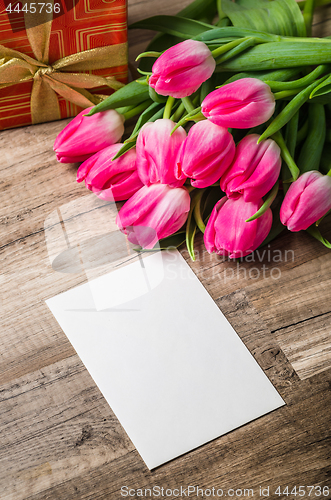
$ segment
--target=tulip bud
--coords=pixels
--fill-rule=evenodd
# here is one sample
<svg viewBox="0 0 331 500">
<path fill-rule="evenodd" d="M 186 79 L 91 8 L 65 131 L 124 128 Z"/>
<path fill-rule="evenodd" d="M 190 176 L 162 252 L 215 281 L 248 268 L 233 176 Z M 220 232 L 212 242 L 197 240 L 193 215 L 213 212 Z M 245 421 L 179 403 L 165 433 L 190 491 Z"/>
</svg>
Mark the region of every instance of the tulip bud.
<svg viewBox="0 0 331 500">
<path fill-rule="evenodd" d="M 178 156 L 180 148 L 186 137 L 186 132 L 181 126 L 171 136 L 170 133 L 176 124 L 169 119 L 160 119 L 153 122 L 149 122 L 145 124 L 139 133 L 137 140 L 136 147 L 137 154 L 136 163 L 139 176 L 144 185 L 148 185 L 158 183 L 167 184 L 173 187 L 179 187 L 184 184 L 186 177 L 181 171 L 178 166 Z"/>
<path fill-rule="evenodd" d="M 188 191 L 184 188 L 172 188 L 167 185 L 161 184 L 153 184 L 149 186 L 144 186 L 125 203 L 119 212 L 117 217 L 116 222 L 120 230 L 128 236 L 128 240 L 134 244 L 138 244 L 144 248 L 153 248 L 158 240 L 171 235 L 181 228 L 187 219 L 190 207 L 190 197 Z"/>
<path fill-rule="evenodd" d="M 149 84 L 158 94 L 166 96 L 170 95 L 176 98 L 181 98 L 189 96 L 197 90 L 203 82 L 210 78 L 214 71 L 216 64 L 214 59 L 207 45 L 202 42 L 193 40 L 186 40 L 171 47 L 158 57 L 152 68 L 152 74 L 149 80 Z"/>
<path fill-rule="evenodd" d="M 237 197 L 242 194 L 245 202 L 255 201 L 260 199 L 268 193 L 279 177 L 281 165 L 280 150 L 278 146 L 273 140 L 269 139 L 257 144 L 259 136 L 254 133 L 243 138 L 237 146 L 235 156 L 232 165 L 222 177 L 220 185 L 222 189 L 229 198 Z"/>
<path fill-rule="evenodd" d="M 271 228 L 272 222 L 272 213 L 270 208 L 260 217 L 250 222 L 244 222 L 249 218 L 262 206 L 263 200 L 246 203 L 241 195 L 238 199 L 229 199 L 225 196 L 216 204 L 208 221 L 204 235 L 204 240 L 206 248 L 209 253 L 215 252 L 220 255 L 227 256 L 233 258 L 244 257 L 256 249 L 264 240 L 267 236 Z"/>
<path fill-rule="evenodd" d="M 290 186 L 286 194 L 280 209 L 280 219 L 282 224 L 286 225 L 289 230 L 295 232 L 306 229 L 315 222 L 326 214 L 331 208 L 331 177 L 324 175 L 317 171 L 310 171 L 303 174 L 294 182 Z"/>
<path fill-rule="evenodd" d="M 119 201 L 128 199 L 143 186 L 138 175 L 135 162 L 136 160 L 136 153 L 134 148 L 130 150 L 120 157 L 112 161 L 112 159 L 124 144 L 116 144 L 105 148 L 92 156 L 83 163 L 82 163 L 77 172 L 77 182 L 81 182 L 85 179 L 85 184 L 88 189 L 96 194 L 100 199 L 110 201 Z"/>
<path fill-rule="evenodd" d="M 193 125 L 181 147 L 179 158 L 179 164 L 184 174 L 192 179 L 190 184 L 197 188 L 203 188 L 209 186 L 218 180 L 230 165 L 233 159 L 235 152 L 235 144 L 232 135 L 224 128 L 218 126 L 207 120 L 203 120 Z"/>
<path fill-rule="evenodd" d="M 124 117 L 115 110 L 109 110 L 97 113 L 89 117 L 84 115 L 88 113 L 93 107 L 89 107 L 81 112 L 63 129 L 57 137 L 54 144 L 54 149 L 58 161 L 62 163 L 82 162 L 89 158 L 90 156 L 104 148 L 118 142 L 124 133 Z"/>
<path fill-rule="evenodd" d="M 275 100 L 269 86 L 265 83 L 258 79 L 252 78 L 244 78 L 223 86 L 213 91 L 203 100 L 201 110 L 204 116 L 216 124 L 228 128 L 228 127 L 242 129 L 254 127 L 266 122 L 273 114 L 275 107 Z"/>
</svg>

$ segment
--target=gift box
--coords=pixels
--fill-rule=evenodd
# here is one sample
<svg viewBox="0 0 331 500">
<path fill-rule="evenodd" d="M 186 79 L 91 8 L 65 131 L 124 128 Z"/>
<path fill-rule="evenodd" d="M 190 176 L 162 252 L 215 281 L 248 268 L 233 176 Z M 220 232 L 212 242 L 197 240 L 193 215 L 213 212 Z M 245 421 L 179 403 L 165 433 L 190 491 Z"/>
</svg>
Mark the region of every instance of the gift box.
<svg viewBox="0 0 331 500">
<path fill-rule="evenodd" d="M 102 99 L 127 82 L 127 39 L 126 0 L 113 0 L 106 2 L 100 0 L 53 0 L 49 3 L 40 3 L 29 0 L 12 1 L 0 0 L 0 130 L 75 116 L 84 108 L 99 103 Z"/>
</svg>

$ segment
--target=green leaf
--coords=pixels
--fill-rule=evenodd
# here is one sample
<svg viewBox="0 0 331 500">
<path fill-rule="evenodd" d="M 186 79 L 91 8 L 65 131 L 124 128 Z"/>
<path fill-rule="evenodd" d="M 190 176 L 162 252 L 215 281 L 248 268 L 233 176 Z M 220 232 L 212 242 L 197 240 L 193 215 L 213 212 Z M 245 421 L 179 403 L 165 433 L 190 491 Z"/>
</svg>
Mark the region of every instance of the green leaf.
<svg viewBox="0 0 331 500">
<path fill-rule="evenodd" d="M 140 116 L 137 122 L 131 135 L 132 136 L 134 136 L 146 122 L 150 120 L 156 113 L 161 111 L 161 118 L 162 116 L 163 110 L 163 106 L 160 104 L 155 102 L 149 106 Z"/>
<path fill-rule="evenodd" d="M 243 38 L 252 36 L 260 43 L 266 42 L 279 41 L 281 40 L 280 37 L 273 34 L 267 33 L 263 30 L 258 30 L 248 29 L 241 27 L 228 26 L 230 27 L 214 27 L 214 29 L 205 31 L 195 37 L 195 40 L 206 42 L 219 41 L 219 43 L 232 41 L 238 38 Z"/>
<path fill-rule="evenodd" d="M 158 31 L 172 35 L 185 39 L 189 39 L 196 36 L 201 33 L 210 29 L 215 29 L 214 26 L 198 21 L 177 16 L 155 16 L 136 22 L 128 27 L 132 29 L 138 28 L 139 29 L 147 29 L 155 31 Z"/>
<path fill-rule="evenodd" d="M 306 231 L 317 240 L 323 244 L 325 246 L 330 249 L 331 249 L 331 243 L 322 236 L 318 228 L 313 224 L 313 225 L 309 227 Z"/>
<path fill-rule="evenodd" d="M 203 17 L 205 18 L 209 18 L 211 22 L 217 11 L 217 5 L 216 0 L 195 0 L 177 14 L 178 16 L 182 17 L 196 20 Z"/>
<path fill-rule="evenodd" d="M 153 88 L 149 86 L 149 95 L 152 100 L 156 103 L 165 103 L 167 100 L 167 96 L 163 96 L 158 94 L 157 93 Z"/>
<path fill-rule="evenodd" d="M 221 191 L 220 187 L 213 187 L 208 190 L 206 197 L 205 195 L 205 197 L 203 205 L 203 218 L 205 222 L 205 224 L 210 215 L 216 203 L 226 194 Z"/>
<path fill-rule="evenodd" d="M 255 214 L 245 221 L 245 222 L 249 222 L 254 220 L 262 216 L 268 209 L 271 205 L 275 198 L 278 192 L 279 186 L 279 182 L 277 181 L 274 186 L 269 193 L 265 200 L 263 204 L 260 208 Z"/>
<path fill-rule="evenodd" d="M 281 203 L 282 200 L 280 199 L 277 204 L 277 199 L 275 207 L 272 210 L 273 216 L 273 220 L 271 229 L 267 237 L 266 238 L 259 247 L 259 248 L 269 243 L 281 234 L 286 228 L 287 227 L 283 225 L 280 220 L 280 213 L 279 215 Z"/>
<path fill-rule="evenodd" d="M 112 159 L 112 161 L 120 157 L 126 153 L 126 152 L 135 147 L 136 143 L 136 139 L 132 141 L 124 144 L 122 147 Z"/>
<path fill-rule="evenodd" d="M 319 96 L 327 94 L 331 92 L 331 74 L 328 78 L 312 91 L 310 95 L 310 99 L 311 99 L 316 96 Z"/>
<path fill-rule="evenodd" d="M 329 65 L 320 65 L 307 75 L 299 79 L 292 81 L 270 81 L 266 80 L 265 82 L 269 85 L 272 91 L 275 92 L 292 89 L 297 89 L 301 87 L 304 87 L 313 83 L 315 79 L 321 77 L 329 69 Z M 315 93 L 316 89 L 311 93 L 310 98 Z M 318 88 L 325 83 L 322 83 Z"/>
<path fill-rule="evenodd" d="M 162 118 L 163 114 L 164 107 L 159 105 L 158 106 L 155 105 L 157 104 L 158 103 L 154 103 L 143 113 L 142 113 L 138 120 L 134 129 L 130 137 L 124 141 L 124 144 L 130 143 L 136 144 L 136 141 L 140 130 L 145 123 L 149 122 L 153 122 L 157 120 L 158 119 Z M 158 107 L 159 106 L 159 108 L 155 113 L 155 111 Z M 122 151 L 120 149 L 120 151 L 118 154 Z M 154 108 L 151 107 L 154 106 L 155 104 Z M 151 113 L 154 112 L 154 114 Z"/>
<path fill-rule="evenodd" d="M 185 242 L 185 231 L 181 231 L 177 233 L 168 237 L 160 240 L 159 243 L 161 249 L 168 249 L 172 247 L 176 247 L 176 248 Z"/>
<path fill-rule="evenodd" d="M 249 49 L 235 58 L 222 64 L 222 71 L 263 71 L 268 70 L 290 68 L 331 63 L 331 40 L 310 38 L 305 41 L 293 38 L 288 38 L 286 41 L 265 43 L 257 45 Z"/>
<path fill-rule="evenodd" d="M 307 100 L 311 92 L 319 84 L 319 80 L 310 85 L 295 96 L 286 106 L 276 117 L 271 123 L 265 131 L 259 138 L 258 143 L 274 134 L 280 130 L 288 122 Z"/>
<path fill-rule="evenodd" d="M 230 19 L 234 26 L 242 28 L 250 28 L 280 35 L 295 36 L 306 36 L 305 26 L 303 17 L 299 8 L 294 0 L 275 0 L 271 2 L 267 0 L 239 0 L 235 3 L 229 0 L 222 0 L 222 10 Z"/>
<path fill-rule="evenodd" d="M 283 82 L 285 80 L 290 79 L 296 76 L 300 72 L 302 68 L 294 68 L 292 69 L 284 69 L 269 71 L 257 71 L 237 73 L 227 80 L 226 80 L 225 84 L 233 82 L 243 78 L 255 78 L 259 79 L 264 82 L 268 81 L 271 82 L 275 80 L 279 82 Z"/>
<path fill-rule="evenodd" d="M 91 116 L 96 113 L 104 111 L 110 109 L 115 109 L 119 107 L 136 105 L 145 101 L 149 98 L 149 94 L 148 87 L 140 84 L 134 81 L 118 90 L 99 104 L 92 108 L 90 112 L 86 116 Z"/>
<path fill-rule="evenodd" d="M 185 231 L 178 231 L 178 232 L 166 238 L 164 238 L 158 241 L 156 245 L 151 249 L 144 249 L 140 247 L 138 248 L 134 248 L 135 251 L 144 253 L 147 252 L 153 252 L 157 250 L 169 250 L 174 248 L 178 248 L 179 246 L 185 242 Z"/>
</svg>

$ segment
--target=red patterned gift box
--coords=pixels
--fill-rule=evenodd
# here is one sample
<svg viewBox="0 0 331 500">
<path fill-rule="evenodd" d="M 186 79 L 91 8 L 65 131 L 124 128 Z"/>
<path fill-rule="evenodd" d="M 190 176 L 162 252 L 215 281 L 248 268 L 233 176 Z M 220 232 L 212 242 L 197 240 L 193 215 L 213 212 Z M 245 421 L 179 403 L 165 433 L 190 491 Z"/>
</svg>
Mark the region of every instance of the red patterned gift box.
<svg viewBox="0 0 331 500">
<path fill-rule="evenodd" d="M 127 41 L 126 4 L 125 0 L 53 0 L 49 3 L 40 3 L 29 0 L 14 1 L 0 0 L 0 130 L 74 116 L 84 108 L 97 103 L 127 81 Z"/>
</svg>

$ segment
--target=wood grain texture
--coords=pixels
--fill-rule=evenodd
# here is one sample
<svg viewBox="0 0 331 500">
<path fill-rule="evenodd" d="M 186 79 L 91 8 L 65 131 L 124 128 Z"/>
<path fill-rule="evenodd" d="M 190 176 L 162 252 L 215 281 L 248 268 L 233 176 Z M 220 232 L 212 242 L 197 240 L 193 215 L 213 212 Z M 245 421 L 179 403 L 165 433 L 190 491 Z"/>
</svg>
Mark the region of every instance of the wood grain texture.
<svg viewBox="0 0 331 500">
<path fill-rule="evenodd" d="M 76 180 L 77 165 L 57 164 L 52 148 L 56 136 L 69 120 L 2 132 L 0 136 L 1 162 L 0 255 L 1 259 L 0 282 L 1 291 L 0 346 L 0 500 L 120 500 L 122 486 L 133 488 L 150 488 L 156 485 L 166 488 L 194 485 L 204 488 L 254 489 L 253 499 L 260 500 L 259 487 L 270 486 L 270 499 L 290 499 L 287 495 L 275 496 L 276 486 L 314 485 L 331 486 L 331 435 L 330 431 L 331 377 L 330 276 L 331 252 L 304 233 L 290 234 L 286 231 L 266 248 L 241 262 L 229 262 L 204 251 L 201 235 L 197 236 L 197 261 L 192 263 L 184 247 L 182 254 L 285 400 L 286 406 L 211 442 L 153 471 L 149 471 L 45 304 L 46 299 L 107 271 L 119 261 L 104 251 L 104 235 L 110 233 L 112 217 L 110 205 L 100 205 Z M 188 4 L 191 0 L 160 2 L 153 0 L 129 0 L 129 22 L 160 13 L 174 14 Z M 63 237 L 57 217 L 60 212 L 70 245 L 83 251 L 85 268 L 62 267 L 56 257 L 57 251 L 63 251 Z M 141 31 L 130 31 L 130 61 L 145 47 L 153 34 Z M 331 35 L 331 9 L 316 12 L 313 34 Z M 88 243 L 91 238 L 99 240 L 101 252 L 94 266 L 89 260 Z M 331 217 L 327 217 L 321 227 L 326 237 L 331 238 Z"/>
</svg>

